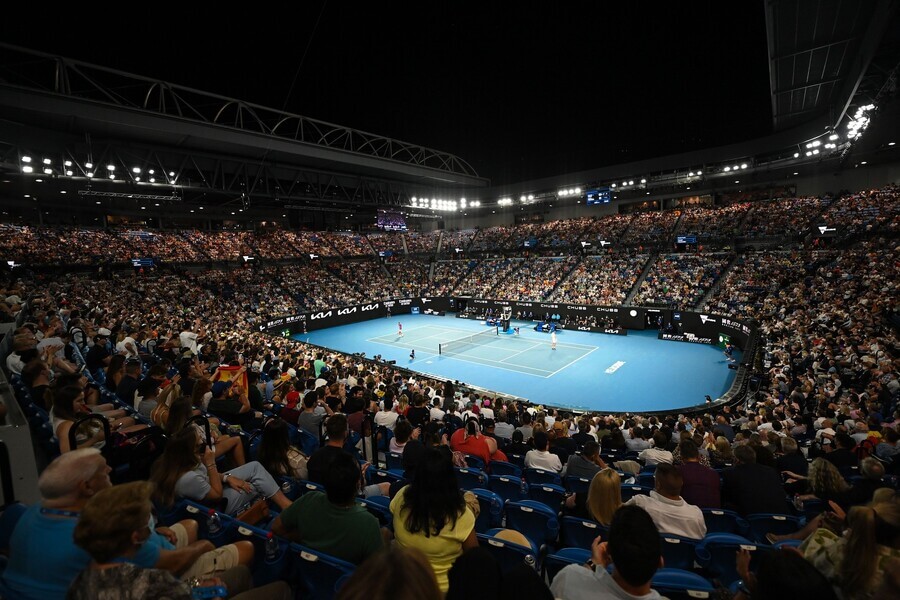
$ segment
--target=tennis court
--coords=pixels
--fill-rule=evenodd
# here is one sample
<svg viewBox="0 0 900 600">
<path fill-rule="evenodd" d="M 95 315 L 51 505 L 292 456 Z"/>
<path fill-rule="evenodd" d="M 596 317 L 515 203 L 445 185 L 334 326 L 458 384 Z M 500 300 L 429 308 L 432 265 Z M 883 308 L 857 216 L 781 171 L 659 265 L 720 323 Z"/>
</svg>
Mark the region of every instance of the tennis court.
<svg viewBox="0 0 900 600">
<path fill-rule="evenodd" d="M 473 334 L 470 330 L 434 325 L 426 325 L 404 331 L 404 337 L 399 337 L 396 332 L 368 339 L 367 341 L 407 349 L 414 349 L 419 357 L 438 355 L 443 359 L 451 358 L 457 360 L 492 366 L 496 368 L 545 378 L 550 377 L 597 349 L 597 346 L 568 343 L 558 341 L 556 350 L 552 350 L 549 335 L 543 334 L 546 339 L 535 337 L 524 337 L 502 332 L 497 335 L 494 327 L 486 327 L 480 332 Z"/>
<path fill-rule="evenodd" d="M 630 331 L 627 336 L 622 336 L 566 330 L 559 332 L 557 350 L 550 349 L 550 334 L 535 332 L 531 323 L 519 322 L 521 336 L 501 333 L 479 321 L 429 315 L 403 315 L 372 320 L 294 335 L 294 338 L 349 353 L 364 352 L 368 358 L 380 353 L 385 360 L 394 360 L 398 366 L 426 374 L 453 380 L 524 398 L 536 403 L 583 410 L 626 411 L 658 411 L 702 404 L 707 393 L 715 399 L 726 392 L 735 376 L 721 350 L 713 346 L 657 340 L 657 331 Z M 402 323 L 404 335 L 398 337 L 398 323 Z M 475 341 L 465 339 L 477 333 Z M 444 353 L 438 354 L 439 343 Z"/>
</svg>

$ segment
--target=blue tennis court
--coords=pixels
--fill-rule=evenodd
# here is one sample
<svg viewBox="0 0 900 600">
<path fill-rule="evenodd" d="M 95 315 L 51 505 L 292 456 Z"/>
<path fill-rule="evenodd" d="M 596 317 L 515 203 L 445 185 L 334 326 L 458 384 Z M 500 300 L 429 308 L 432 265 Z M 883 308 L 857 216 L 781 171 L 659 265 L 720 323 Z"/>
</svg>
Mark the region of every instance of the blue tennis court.
<svg viewBox="0 0 900 600">
<path fill-rule="evenodd" d="M 370 357 L 378 354 L 402 367 L 525 398 L 536 403 L 587 410 L 622 411 L 656 411 L 701 404 L 707 394 L 715 398 L 726 392 L 735 376 L 720 349 L 713 346 L 657 340 L 656 331 L 630 331 L 628 337 L 567 330 L 559 332 L 556 350 L 551 349 L 550 334 L 534 332 L 530 324 L 521 323 L 520 336 L 500 332 L 477 321 L 427 315 L 403 315 L 315 331 L 294 338 L 350 353 L 363 352 Z M 403 324 L 403 336 L 398 335 L 398 322 Z M 439 343 L 445 353 L 439 354 Z M 414 349 L 415 359 L 409 358 Z"/>
</svg>

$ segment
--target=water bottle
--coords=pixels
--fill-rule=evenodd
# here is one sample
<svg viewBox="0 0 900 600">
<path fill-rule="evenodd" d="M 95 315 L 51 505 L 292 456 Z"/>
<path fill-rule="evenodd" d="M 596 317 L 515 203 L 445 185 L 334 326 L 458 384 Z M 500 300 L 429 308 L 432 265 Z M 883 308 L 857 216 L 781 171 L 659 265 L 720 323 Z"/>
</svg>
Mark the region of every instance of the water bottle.
<svg viewBox="0 0 900 600">
<path fill-rule="evenodd" d="M 281 487 L 282 492 L 286 495 L 290 494 L 292 486 L 292 482 L 290 480 L 286 480 L 282 482 Z"/>
<path fill-rule="evenodd" d="M 524 561 L 526 565 L 532 569 L 536 570 L 536 562 L 535 557 L 530 554 L 529 554 L 525 556 Z"/>
<path fill-rule="evenodd" d="M 277 539 L 275 539 L 273 532 L 267 532 L 267 539 L 265 545 L 265 557 L 267 562 L 274 562 L 277 558 L 279 550 L 279 545 Z"/>
<path fill-rule="evenodd" d="M 220 533 L 222 527 L 220 518 L 215 509 L 209 509 L 207 523 L 208 536 L 212 537 Z"/>
</svg>

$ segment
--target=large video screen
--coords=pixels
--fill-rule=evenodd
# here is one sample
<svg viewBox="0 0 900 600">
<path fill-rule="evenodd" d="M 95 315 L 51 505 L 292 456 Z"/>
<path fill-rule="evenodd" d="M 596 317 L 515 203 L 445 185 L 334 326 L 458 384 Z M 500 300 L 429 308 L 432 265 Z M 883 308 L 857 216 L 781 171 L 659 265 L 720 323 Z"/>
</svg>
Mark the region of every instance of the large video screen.
<svg viewBox="0 0 900 600">
<path fill-rule="evenodd" d="M 405 215 L 396 211 L 390 211 L 379 209 L 377 213 L 377 219 L 376 223 L 378 228 L 389 231 L 406 231 L 407 227 Z"/>
</svg>

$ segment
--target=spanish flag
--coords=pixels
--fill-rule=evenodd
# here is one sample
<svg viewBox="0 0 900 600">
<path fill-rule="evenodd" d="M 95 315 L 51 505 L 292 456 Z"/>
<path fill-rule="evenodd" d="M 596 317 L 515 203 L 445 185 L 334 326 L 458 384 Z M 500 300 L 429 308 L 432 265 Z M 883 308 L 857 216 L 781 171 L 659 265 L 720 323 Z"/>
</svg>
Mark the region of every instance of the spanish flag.
<svg viewBox="0 0 900 600">
<path fill-rule="evenodd" d="M 248 395 L 248 379 L 245 367 L 235 366 L 219 366 L 213 376 L 212 380 L 214 383 L 219 381 L 232 383 L 232 388 L 240 395 Z"/>
</svg>

